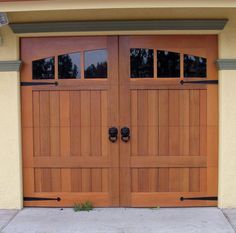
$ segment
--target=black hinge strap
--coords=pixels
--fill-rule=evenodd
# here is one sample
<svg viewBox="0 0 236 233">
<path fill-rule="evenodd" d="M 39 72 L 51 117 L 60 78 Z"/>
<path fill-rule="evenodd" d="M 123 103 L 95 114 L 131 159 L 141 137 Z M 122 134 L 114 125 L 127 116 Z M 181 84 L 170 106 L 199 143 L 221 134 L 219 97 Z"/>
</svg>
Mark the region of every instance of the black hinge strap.
<svg viewBox="0 0 236 233">
<path fill-rule="evenodd" d="M 21 82 L 21 86 L 31 86 L 46 85 L 53 85 L 57 86 L 58 84 L 58 82 Z"/>
<path fill-rule="evenodd" d="M 180 201 L 191 200 L 198 200 L 213 201 L 217 201 L 218 199 L 218 197 L 214 196 L 210 197 L 186 197 L 188 198 L 182 197 L 181 196 Z"/>
<path fill-rule="evenodd" d="M 218 80 L 199 80 L 189 81 L 181 80 L 180 83 L 182 85 L 187 83 L 192 84 L 218 84 Z"/>
<path fill-rule="evenodd" d="M 57 202 L 61 201 L 61 198 L 60 197 L 54 198 L 50 198 L 36 197 L 24 197 L 24 201 L 41 201 L 54 200 L 59 201 Z"/>
</svg>

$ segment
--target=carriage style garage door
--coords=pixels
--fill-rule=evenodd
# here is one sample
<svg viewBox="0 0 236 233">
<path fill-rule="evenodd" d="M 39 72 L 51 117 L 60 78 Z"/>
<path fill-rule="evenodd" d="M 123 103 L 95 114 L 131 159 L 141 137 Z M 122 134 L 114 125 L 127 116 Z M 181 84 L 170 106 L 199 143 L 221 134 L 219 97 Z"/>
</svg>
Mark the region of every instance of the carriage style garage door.
<svg viewBox="0 0 236 233">
<path fill-rule="evenodd" d="M 63 37 L 25 38 L 21 39 L 21 57 L 23 64 L 21 79 L 23 158 L 24 188 L 25 206 L 72 206 L 78 202 L 90 201 L 96 206 L 116 206 L 139 207 L 162 206 L 215 206 L 217 201 L 207 199 L 217 196 L 218 124 L 218 100 L 217 85 L 210 85 L 218 79 L 215 64 L 217 57 L 217 36 L 100 36 L 98 37 Z"/>
</svg>

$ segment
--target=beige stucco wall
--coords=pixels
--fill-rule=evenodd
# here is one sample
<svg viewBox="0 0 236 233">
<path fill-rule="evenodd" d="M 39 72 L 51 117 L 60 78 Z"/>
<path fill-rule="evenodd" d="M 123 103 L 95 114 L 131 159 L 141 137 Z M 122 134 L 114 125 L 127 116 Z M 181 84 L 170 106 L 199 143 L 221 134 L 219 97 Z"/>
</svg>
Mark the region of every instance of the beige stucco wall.
<svg viewBox="0 0 236 233">
<path fill-rule="evenodd" d="M 0 72 L 0 107 L 1 111 L 0 118 L 0 202 L 0 208 L 22 208 L 22 177 L 20 127 L 20 109 L 19 86 L 19 76 L 17 72 Z M 219 106 L 220 124 L 219 128 L 220 132 L 219 137 L 219 207 L 236 207 L 236 103 L 236 71 L 219 71 L 220 82 L 219 87 Z M 219 34 L 219 58 L 236 58 L 236 17 L 232 9 L 229 11 L 222 11 L 221 17 L 228 17 L 230 20 L 225 29 L 221 32 L 204 31 L 204 34 L 212 33 Z M 3 38 L 3 45 L 0 45 L 0 60 L 15 60 L 19 58 L 19 49 L 18 38 L 12 33 L 8 27 L 0 28 L 0 34 Z M 135 34 L 200 34 L 203 32 L 195 31 L 168 31 L 155 32 L 132 32 Z M 55 33 L 51 34 L 47 34 L 33 35 L 28 34 L 24 36 L 66 35 L 63 33 L 57 34 Z M 114 34 L 114 32 L 99 32 L 99 34 Z M 117 32 L 115 34 L 128 34 L 131 32 Z M 85 35 L 85 33 L 73 33 L 73 35 Z M 212 16 L 217 13 L 219 16 L 219 8 Z M 14 18 L 14 20 L 18 20 L 19 14 Z M 90 32 L 90 34 L 98 34 Z M 70 33 L 65 34 L 70 36 Z M 12 9 L 15 7 L 11 5 Z"/>
<path fill-rule="evenodd" d="M 20 104 L 19 81 L 19 76 L 18 72 L 0 72 L 0 107 L 1 111 L 0 116 L 0 208 L 9 209 L 18 209 L 22 207 L 22 177 L 21 172 L 22 170 L 21 165 L 20 120 Z M 3 43 L 0 47 L 0 60 L 14 60 L 18 59 L 18 40 L 11 32 L 8 27 L 0 28 L 0 35 L 3 39 Z"/>
<path fill-rule="evenodd" d="M 236 207 L 236 103 L 236 71 L 232 71 L 220 71 L 220 83 L 219 87 L 220 93 L 220 109 L 219 107 L 220 115 L 220 123 L 219 158 L 219 206 L 224 208 L 231 207 Z"/>
<path fill-rule="evenodd" d="M 220 85 L 219 86 L 219 113 L 220 117 L 219 128 L 220 132 L 219 149 L 219 206 L 224 208 L 231 207 L 236 207 L 236 70 L 223 70 L 219 72 Z M 231 20 L 223 32 L 219 36 L 219 58 L 229 58 L 236 59 L 236 20 Z"/>
</svg>

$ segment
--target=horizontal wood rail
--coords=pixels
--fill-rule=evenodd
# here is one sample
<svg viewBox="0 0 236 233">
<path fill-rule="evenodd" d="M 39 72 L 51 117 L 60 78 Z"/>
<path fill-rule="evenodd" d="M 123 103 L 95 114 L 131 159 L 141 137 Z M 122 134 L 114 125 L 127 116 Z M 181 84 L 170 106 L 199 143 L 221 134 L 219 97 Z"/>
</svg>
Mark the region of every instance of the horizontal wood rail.
<svg viewBox="0 0 236 233">
<path fill-rule="evenodd" d="M 70 207 L 74 206 L 75 203 L 79 203 L 84 202 L 88 200 L 92 202 L 94 206 L 98 207 L 111 206 L 110 196 L 109 193 L 95 192 L 86 192 L 82 193 L 76 192 L 35 192 L 32 196 L 32 197 L 45 198 L 45 197 L 50 198 L 55 198 L 53 197 L 58 196 L 62 199 L 58 202 L 54 200 L 40 201 L 26 201 L 24 202 L 24 206 L 36 206 L 34 205 L 41 206 L 46 206 L 50 205 L 52 207 L 59 207 L 57 206 L 66 207 Z"/>
<path fill-rule="evenodd" d="M 108 157 L 98 156 L 81 156 L 61 157 L 63 156 L 58 157 L 54 157 L 50 156 L 46 157 L 41 156 L 39 157 L 34 157 L 32 161 L 28 160 L 24 161 L 25 163 L 25 168 L 29 167 L 42 168 L 48 168 L 46 167 L 55 168 L 94 168 L 103 168 L 110 167 L 110 163 L 109 162 Z"/>
<path fill-rule="evenodd" d="M 195 90 L 196 89 L 206 89 L 206 85 L 202 84 L 199 84 L 191 85 L 191 88 L 189 84 L 187 87 L 183 85 L 180 84 L 180 80 L 179 79 L 175 80 L 175 84 L 172 79 L 172 84 L 170 81 L 166 80 L 151 79 L 148 83 L 144 83 L 143 80 L 137 81 L 139 80 L 132 80 L 130 87 L 131 90 L 140 90 L 144 89 L 155 90 L 176 90 L 183 90 L 187 89 L 187 90 L 191 89 Z"/>
<path fill-rule="evenodd" d="M 217 203 L 217 201 L 196 200 L 191 200 L 184 202 L 180 200 L 181 197 L 192 198 L 202 196 L 207 197 L 209 197 L 214 196 L 206 193 L 200 192 L 162 192 L 156 193 L 158 192 L 148 193 L 136 192 L 131 194 L 131 202 L 133 207 L 150 207 L 163 206 L 167 207 L 182 206 L 182 207 L 187 206 L 215 206 Z"/>
<path fill-rule="evenodd" d="M 131 167 L 135 168 L 152 167 L 174 167 L 172 168 L 181 167 L 206 167 L 207 165 L 207 157 L 205 156 L 132 156 L 131 159 Z"/>
</svg>

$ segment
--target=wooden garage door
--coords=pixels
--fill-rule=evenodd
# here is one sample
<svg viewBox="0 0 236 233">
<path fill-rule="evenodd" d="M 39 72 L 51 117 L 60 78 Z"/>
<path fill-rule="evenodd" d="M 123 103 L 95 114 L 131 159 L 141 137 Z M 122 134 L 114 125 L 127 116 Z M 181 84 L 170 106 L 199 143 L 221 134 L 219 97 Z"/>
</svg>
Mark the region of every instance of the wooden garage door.
<svg viewBox="0 0 236 233">
<path fill-rule="evenodd" d="M 21 76 L 22 86 L 21 90 L 22 100 L 23 161 L 25 206 L 72 206 L 77 202 L 91 201 L 96 206 L 115 206 L 119 205 L 118 143 L 111 143 L 108 139 L 108 127 L 118 124 L 118 46 L 117 37 L 69 37 L 52 38 L 25 38 L 21 40 L 21 57 L 23 64 Z"/>
<path fill-rule="evenodd" d="M 120 205 L 137 207 L 158 206 L 216 206 L 216 201 L 199 200 L 208 197 L 217 197 L 217 184 L 218 122 L 217 85 L 209 85 L 200 83 L 211 80 L 217 80 L 217 74 L 215 64 L 217 57 L 217 37 L 213 36 L 125 36 L 119 38 L 119 67 L 120 89 L 120 127 L 129 127 L 131 136 L 128 143 L 120 143 Z M 181 85 L 180 80 L 189 82 Z"/>
<path fill-rule="evenodd" d="M 126 206 L 130 207 L 181 206 L 215 206 L 217 201 L 200 200 L 209 197 L 217 197 L 218 117 L 218 100 L 217 85 L 205 84 L 217 79 L 215 64 L 217 57 L 217 36 L 105 36 L 103 37 L 71 37 L 25 38 L 21 40 L 21 57 L 23 64 L 21 76 L 23 153 L 24 185 L 25 206 L 73 206 L 74 203 L 89 200 L 96 206 Z M 111 142 L 108 137 L 109 127 L 116 127 L 119 132 L 117 141 Z M 123 135 L 129 128 L 130 136 Z"/>
</svg>

